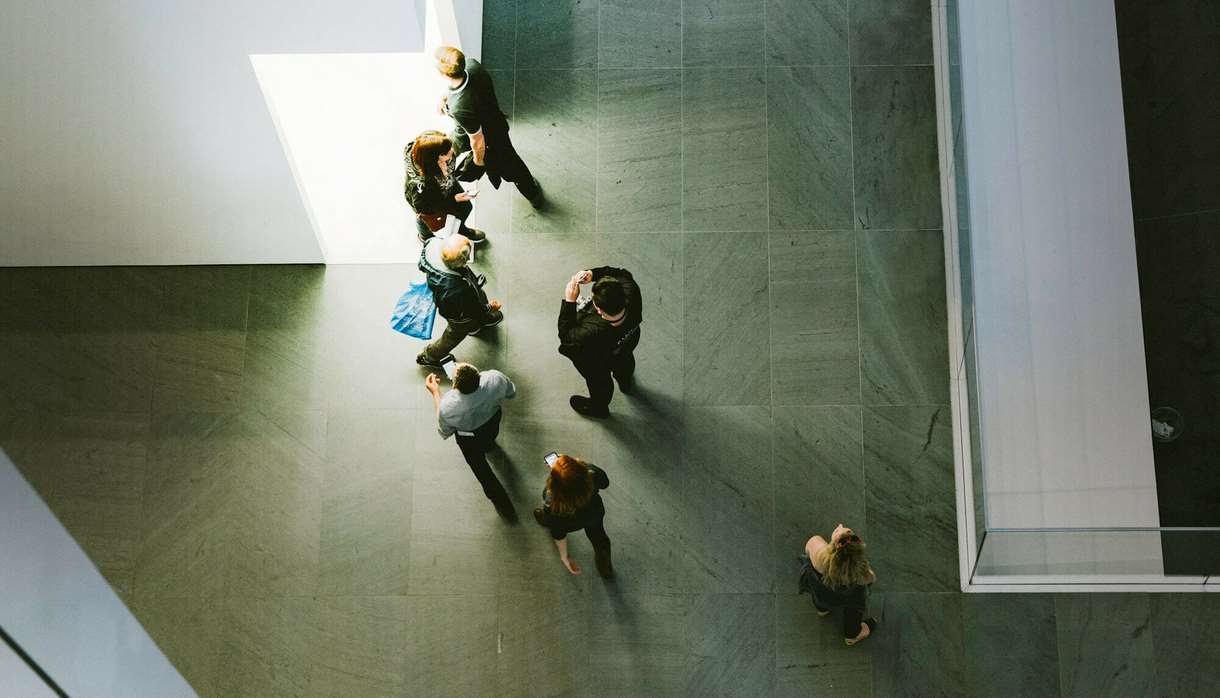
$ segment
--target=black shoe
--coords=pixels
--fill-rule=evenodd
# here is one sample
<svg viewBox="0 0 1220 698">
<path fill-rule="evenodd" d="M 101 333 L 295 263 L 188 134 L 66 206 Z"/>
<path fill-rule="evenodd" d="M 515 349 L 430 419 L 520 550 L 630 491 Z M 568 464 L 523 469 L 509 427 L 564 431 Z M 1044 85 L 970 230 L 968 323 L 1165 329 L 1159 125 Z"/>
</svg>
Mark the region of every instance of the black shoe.
<svg viewBox="0 0 1220 698">
<path fill-rule="evenodd" d="M 628 395 L 632 394 L 635 388 L 635 383 L 634 378 L 630 378 L 624 381 L 615 380 L 621 392 Z"/>
<path fill-rule="evenodd" d="M 478 229 L 468 228 L 462 233 L 474 244 L 480 243 L 486 240 L 486 233 Z"/>
<path fill-rule="evenodd" d="M 417 364 L 424 366 L 436 368 L 441 368 L 446 361 L 454 360 L 453 354 L 448 354 L 440 359 L 432 359 L 426 352 L 422 352 L 416 356 Z"/>
<path fill-rule="evenodd" d="M 541 186 L 535 178 L 533 181 L 535 192 L 532 197 L 528 197 L 528 201 L 535 210 L 541 210 L 545 205 L 545 197 Z"/>
<path fill-rule="evenodd" d="M 596 418 L 604 418 L 609 416 L 608 408 L 604 407 L 598 409 L 594 407 L 590 399 L 585 396 L 574 395 L 570 397 L 569 403 L 573 410 L 584 416 Z"/>
<path fill-rule="evenodd" d="M 513 505 L 510 500 L 509 502 L 492 502 L 499 516 L 504 519 L 511 522 L 516 522 L 518 519 L 517 513 Z"/>
</svg>

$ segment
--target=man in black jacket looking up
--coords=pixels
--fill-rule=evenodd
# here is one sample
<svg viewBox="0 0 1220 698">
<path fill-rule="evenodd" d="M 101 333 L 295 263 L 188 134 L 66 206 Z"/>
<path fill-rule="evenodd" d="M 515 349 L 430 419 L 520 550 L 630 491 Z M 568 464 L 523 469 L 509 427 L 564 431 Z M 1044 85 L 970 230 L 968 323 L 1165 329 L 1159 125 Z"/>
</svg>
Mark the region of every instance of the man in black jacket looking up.
<svg viewBox="0 0 1220 698">
<path fill-rule="evenodd" d="M 427 346 L 417 357 L 417 363 L 427 366 L 439 367 L 461 341 L 469 334 L 476 334 L 485 327 L 495 326 L 503 320 L 500 301 L 490 300 L 482 289 L 484 279 L 469 269 L 470 249 L 471 242 L 463 235 L 456 233 L 444 238 L 429 238 L 422 251 L 418 267 L 426 276 L 427 284 L 432 293 L 439 314 L 447 320 L 447 326 L 441 337 Z"/>
<path fill-rule="evenodd" d="M 605 417 L 609 415 L 608 405 L 613 394 L 612 374 L 625 394 L 632 390 L 635 365 L 633 350 L 639 343 L 642 318 L 641 293 L 630 272 L 619 268 L 604 266 L 578 272 L 567 282 L 558 322 L 560 353 L 569 358 L 585 380 L 589 391 L 589 397 L 575 395 L 570 397 L 570 406 L 577 412 L 588 417 Z M 580 284 L 593 282 L 592 299 L 578 305 Z"/>
</svg>

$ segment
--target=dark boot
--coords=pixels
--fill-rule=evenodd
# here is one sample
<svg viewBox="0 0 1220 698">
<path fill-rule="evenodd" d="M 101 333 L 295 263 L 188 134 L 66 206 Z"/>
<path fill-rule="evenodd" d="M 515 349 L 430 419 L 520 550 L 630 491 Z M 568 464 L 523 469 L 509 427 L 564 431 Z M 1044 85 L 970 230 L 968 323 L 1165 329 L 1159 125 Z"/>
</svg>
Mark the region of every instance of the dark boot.
<svg viewBox="0 0 1220 698">
<path fill-rule="evenodd" d="M 614 572 L 611 559 L 611 549 L 608 544 L 603 548 L 595 548 L 594 552 L 595 556 L 595 565 L 600 576 L 605 579 L 614 579 Z"/>
</svg>

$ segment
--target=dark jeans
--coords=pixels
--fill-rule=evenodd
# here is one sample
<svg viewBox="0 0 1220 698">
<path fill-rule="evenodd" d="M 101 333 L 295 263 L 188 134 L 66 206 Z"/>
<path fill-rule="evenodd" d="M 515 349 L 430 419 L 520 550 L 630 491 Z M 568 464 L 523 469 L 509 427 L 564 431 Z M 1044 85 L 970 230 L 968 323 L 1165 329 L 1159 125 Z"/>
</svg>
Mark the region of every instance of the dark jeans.
<svg viewBox="0 0 1220 698">
<path fill-rule="evenodd" d="M 473 204 L 470 202 L 453 202 L 453 206 L 442 213 L 457 217 L 460 221 L 459 233 L 466 235 L 468 229 L 465 222 L 473 210 Z M 416 223 L 420 239 L 426 240 L 436 235 L 422 220 L 416 217 Z"/>
<path fill-rule="evenodd" d="M 613 571 L 611 555 L 611 542 L 604 528 L 604 521 L 600 518 L 596 523 L 585 527 L 584 531 L 594 550 L 595 564 L 599 573 L 603 577 L 613 577 Z"/>
<path fill-rule="evenodd" d="M 505 490 L 491 469 L 485 454 L 493 445 L 498 434 L 502 413 L 498 410 L 493 417 L 474 431 L 473 436 L 455 435 L 455 439 L 468 465 L 483 489 L 485 496 L 499 508 L 512 508 L 511 502 Z"/>
<path fill-rule="evenodd" d="M 606 362 L 589 362 L 576 365 L 577 369 L 586 382 L 591 404 L 594 409 L 604 409 L 608 407 L 614 392 L 613 379 L 618 381 L 620 386 L 631 384 L 636 364 L 632 351 L 625 351 Z"/>
</svg>

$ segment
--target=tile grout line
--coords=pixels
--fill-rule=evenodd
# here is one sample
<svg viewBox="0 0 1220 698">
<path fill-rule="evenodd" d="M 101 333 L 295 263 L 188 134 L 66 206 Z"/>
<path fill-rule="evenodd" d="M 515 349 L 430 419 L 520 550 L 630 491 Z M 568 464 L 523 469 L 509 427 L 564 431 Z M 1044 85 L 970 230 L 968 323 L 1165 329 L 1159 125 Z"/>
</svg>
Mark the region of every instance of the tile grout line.
<svg viewBox="0 0 1220 698">
<path fill-rule="evenodd" d="M 763 75 L 763 97 L 765 137 L 764 158 L 764 205 L 766 209 L 766 234 L 763 241 L 767 256 L 766 280 L 767 284 L 768 355 L 768 390 L 769 442 L 768 459 L 771 478 L 770 544 L 769 569 L 772 615 L 772 639 L 771 656 L 772 680 L 778 682 L 778 672 L 779 625 L 775 578 L 776 572 L 776 504 L 775 444 L 776 440 L 774 384 L 774 325 L 771 318 L 773 285 L 771 281 L 772 270 L 770 200 L 770 140 L 768 43 L 768 0 L 763 0 L 763 53 L 761 64 Z"/>
<path fill-rule="evenodd" d="M 851 10 L 853 1 L 847 0 L 846 6 L 847 48 L 847 76 L 849 131 L 849 143 L 852 199 L 851 238 L 855 271 L 857 342 L 858 394 L 860 421 L 860 461 L 864 524 L 866 531 L 868 524 L 868 491 L 866 457 L 864 401 L 863 392 L 863 361 L 861 315 L 860 267 L 859 263 L 860 249 L 859 241 L 860 233 L 855 229 L 857 225 L 854 137 L 854 104 L 852 92 L 851 40 L 852 36 Z"/>
</svg>

